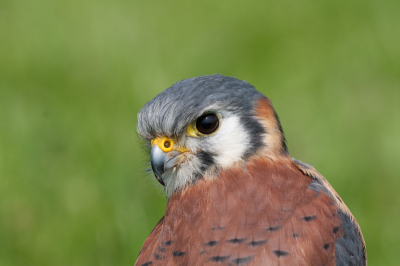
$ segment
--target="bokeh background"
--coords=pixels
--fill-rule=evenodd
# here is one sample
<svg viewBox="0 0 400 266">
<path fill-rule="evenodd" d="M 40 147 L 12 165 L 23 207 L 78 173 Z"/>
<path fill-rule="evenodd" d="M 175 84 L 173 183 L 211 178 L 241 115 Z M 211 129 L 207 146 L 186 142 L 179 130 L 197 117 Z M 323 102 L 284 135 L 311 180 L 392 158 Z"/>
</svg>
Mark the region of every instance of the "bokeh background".
<svg viewBox="0 0 400 266">
<path fill-rule="evenodd" d="M 284 128 L 292 156 L 313 165 L 324 175 L 343 198 L 359 222 L 366 241 L 370 265 L 398 265 L 400 232 L 400 1 L 304 1 L 300 3 L 287 1 L 198 1 L 194 3 L 169 1 L 77 1 L 15 1 L 0 1 L 0 265 L 133 265 L 142 244 L 153 227 L 163 215 L 166 202 L 159 185 L 145 171 L 147 164 L 136 135 L 136 114 L 145 103 L 176 81 L 194 76 L 218 73 L 246 80 L 272 99 Z"/>
</svg>

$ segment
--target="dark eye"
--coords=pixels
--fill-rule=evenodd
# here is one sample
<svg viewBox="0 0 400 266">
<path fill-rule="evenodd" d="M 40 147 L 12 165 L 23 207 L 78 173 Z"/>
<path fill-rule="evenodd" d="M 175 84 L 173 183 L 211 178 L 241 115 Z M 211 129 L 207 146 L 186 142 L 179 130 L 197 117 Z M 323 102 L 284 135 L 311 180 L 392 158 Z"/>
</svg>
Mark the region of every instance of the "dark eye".
<svg viewBox="0 0 400 266">
<path fill-rule="evenodd" d="M 218 127 L 219 125 L 219 121 L 218 117 L 214 114 L 205 114 L 198 118 L 196 122 L 196 127 L 199 132 L 203 134 L 210 134 L 214 132 Z"/>
</svg>

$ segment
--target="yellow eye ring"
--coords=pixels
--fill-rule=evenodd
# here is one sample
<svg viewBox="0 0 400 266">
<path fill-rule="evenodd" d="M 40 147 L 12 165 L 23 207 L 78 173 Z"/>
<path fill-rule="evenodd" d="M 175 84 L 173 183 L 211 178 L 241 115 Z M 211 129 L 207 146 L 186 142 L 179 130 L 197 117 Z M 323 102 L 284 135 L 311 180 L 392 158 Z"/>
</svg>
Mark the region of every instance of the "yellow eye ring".
<svg viewBox="0 0 400 266">
<path fill-rule="evenodd" d="M 208 136 L 213 134 L 218 131 L 220 127 L 220 123 L 221 119 L 219 115 L 212 113 L 206 113 L 201 116 L 194 121 L 188 126 L 187 131 L 187 135 L 193 137 L 199 137 Z M 199 131 L 202 129 L 199 129 L 199 125 L 201 125 L 201 121 L 205 121 L 203 120 L 208 118 L 210 117 L 213 118 L 214 122 L 213 120 L 214 125 L 211 124 L 209 125 L 213 127 L 209 132 L 203 130 L 207 130 L 207 129 L 202 128 L 203 132 Z"/>
<path fill-rule="evenodd" d="M 173 150 L 174 142 L 172 139 L 165 137 L 160 137 L 162 138 L 157 138 L 152 140 L 151 142 L 151 146 L 155 145 L 159 146 L 160 149 L 165 152 L 169 152 Z"/>
</svg>

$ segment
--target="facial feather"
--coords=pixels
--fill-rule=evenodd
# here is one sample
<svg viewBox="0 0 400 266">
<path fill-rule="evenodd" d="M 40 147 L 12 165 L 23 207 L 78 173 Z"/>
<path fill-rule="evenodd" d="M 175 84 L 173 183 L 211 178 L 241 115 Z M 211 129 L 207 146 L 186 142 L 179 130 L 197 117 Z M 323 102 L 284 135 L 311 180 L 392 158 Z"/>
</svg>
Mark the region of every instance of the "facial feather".
<svg viewBox="0 0 400 266">
<path fill-rule="evenodd" d="M 162 174 L 162 180 L 165 185 L 165 192 L 168 197 L 174 192 L 194 183 L 199 179 L 204 177 L 213 178 L 221 170 L 226 169 L 236 164 L 242 163 L 258 151 L 264 145 L 263 140 L 267 131 L 259 121 L 255 108 L 259 99 L 266 98 L 246 82 L 218 75 L 213 75 L 184 80 L 177 83 L 161 93 L 144 106 L 138 115 L 138 131 L 143 140 L 148 143 L 155 138 L 164 137 L 173 139 L 175 147 L 183 147 L 190 151 L 184 153 L 178 161 L 178 165 Z M 187 128 L 205 114 L 216 114 L 220 120 L 218 130 L 210 134 L 188 135 Z"/>
<path fill-rule="evenodd" d="M 245 128 L 240 124 L 241 118 L 235 115 L 221 118 L 220 127 L 217 132 L 211 135 L 198 138 L 194 137 L 180 136 L 179 145 L 184 146 L 192 152 L 184 154 L 180 164 L 171 170 L 166 172 L 164 178 L 165 190 L 168 197 L 175 191 L 182 188 L 188 184 L 195 182 L 199 178 L 207 174 L 211 179 L 218 170 L 228 168 L 235 164 L 242 162 L 247 150 L 250 145 L 249 140 L 249 134 Z"/>
</svg>

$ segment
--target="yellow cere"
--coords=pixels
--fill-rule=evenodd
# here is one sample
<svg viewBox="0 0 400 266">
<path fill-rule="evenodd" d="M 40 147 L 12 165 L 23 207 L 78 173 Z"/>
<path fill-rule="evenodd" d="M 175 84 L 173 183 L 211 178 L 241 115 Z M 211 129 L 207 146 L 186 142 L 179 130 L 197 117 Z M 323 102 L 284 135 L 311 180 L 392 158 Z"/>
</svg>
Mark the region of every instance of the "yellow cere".
<svg viewBox="0 0 400 266">
<path fill-rule="evenodd" d="M 157 145 L 162 151 L 167 153 L 168 152 L 175 150 L 176 151 L 184 152 L 188 152 L 189 150 L 185 147 L 178 147 L 175 144 L 174 140 L 170 139 L 172 138 L 164 137 L 158 137 L 160 138 L 156 138 L 151 141 L 151 146 Z"/>
<path fill-rule="evenodd" d="M 159 137 L 161 138 L 156 138 L 151 141 L 151 146 L 158 145 L 161 150 L 165 152 L 169 152 L 173 150 L 174 142 L 172 139 L 165 137 Z"/>
</svg>

